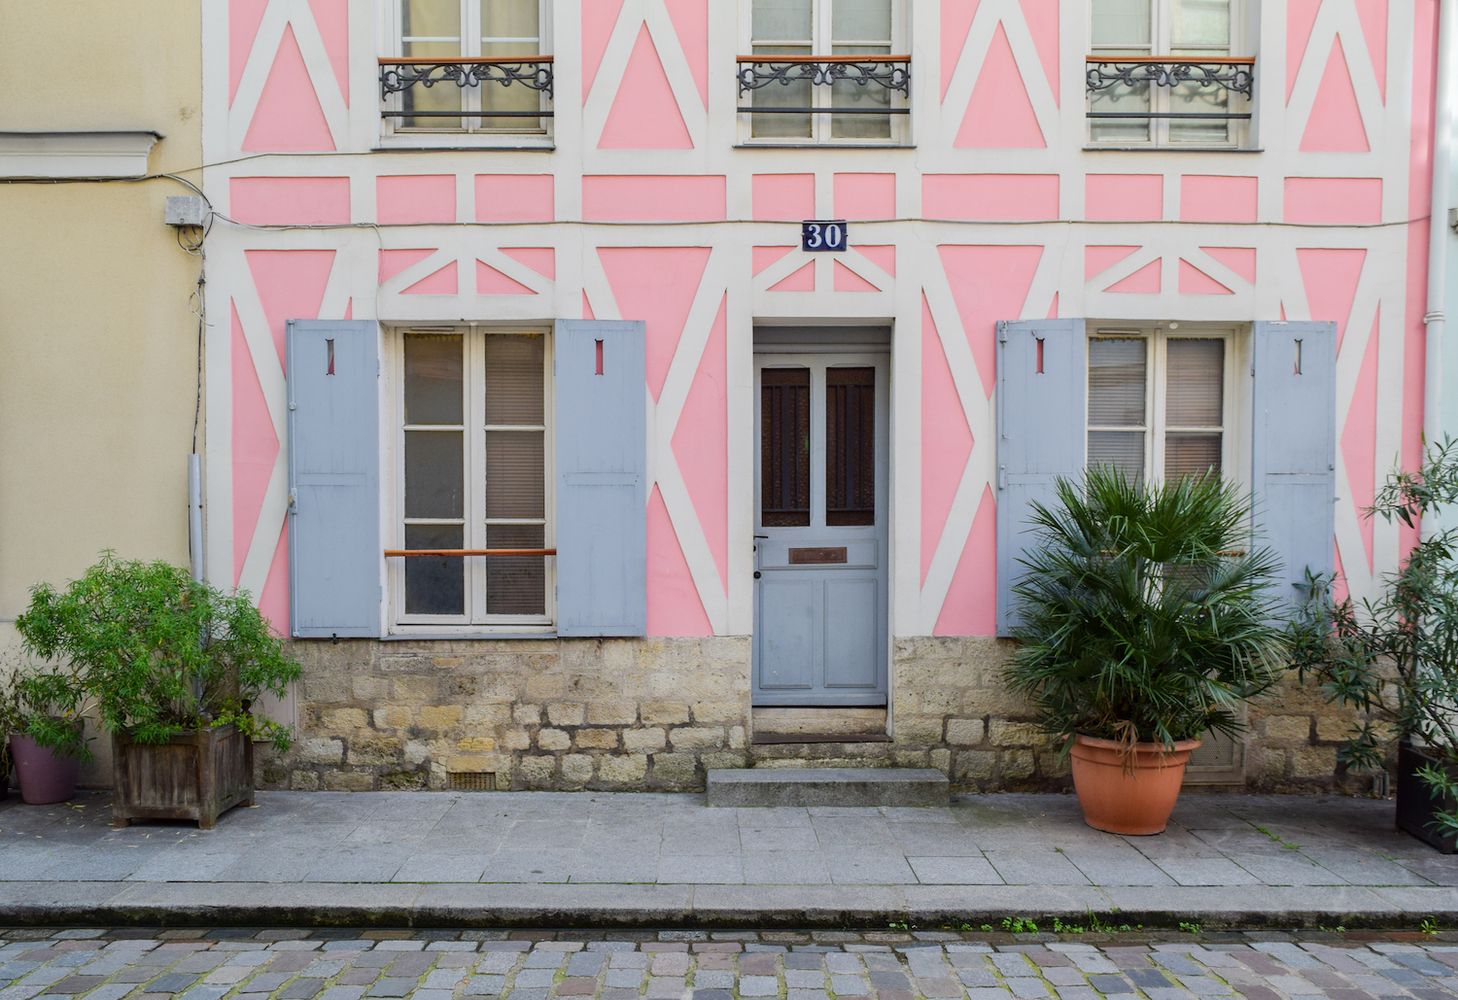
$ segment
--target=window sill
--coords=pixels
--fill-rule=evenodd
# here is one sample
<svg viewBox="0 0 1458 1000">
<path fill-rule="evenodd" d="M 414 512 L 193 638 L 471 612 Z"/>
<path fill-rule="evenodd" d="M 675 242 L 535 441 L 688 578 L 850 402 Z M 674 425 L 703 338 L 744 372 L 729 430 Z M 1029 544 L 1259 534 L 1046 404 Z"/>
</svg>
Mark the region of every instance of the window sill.
<svg viewBox="0 0 1458 1000">
<path fill-rule="evenodd" d="M 558 636 L 554 628 L 543 631 L 485 631 L 478 629 L 465 629 L 456 631 L 427 627 L 422 627 L 420 631 L 396 631 L 388 632 L 381 637 L 381 641 L 480 641 L 503 640 L 556 640 Z"/>
<path fill-rule="evenodd" d="M 1086 152 L 1162 153 L 1212 153 L 1251 154 L 1264 152 L 1264 148 L 1254 147 L 1212 146 L 1160 146 L 1152 145 L 1124 146 L 1087 144 L 1081 148 Z"/>
<path fill-rule="evenodd" d="M 459 134 L 416 134 L 382 136 L 370 152 L 400 152 L 441 151 L 475 152 L 486 151 L 519 152 L 538 152 L 549 153 L 556 150 L 555 141 L 550 138 L 519 136 L 500 136 L 482 137 Z"/>
<path fill-rule="evenodd" d="M 761 141 L 745 141 L 735 143 L 732 148 L 739 149 L 832 149 L 836 150 L 861 149 L 884 151 L 891 150 L 914 150 L 917 146 L 913 143 L 877 142 L 783 142 Z"/>
</svg>

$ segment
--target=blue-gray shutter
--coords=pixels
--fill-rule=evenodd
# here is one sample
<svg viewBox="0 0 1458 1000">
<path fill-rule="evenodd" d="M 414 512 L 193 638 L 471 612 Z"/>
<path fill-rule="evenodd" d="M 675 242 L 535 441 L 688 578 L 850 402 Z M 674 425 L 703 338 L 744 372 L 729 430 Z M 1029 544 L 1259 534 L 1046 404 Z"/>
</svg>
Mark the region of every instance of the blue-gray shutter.
<svg viewBox="0 0 1458 1000">
<path fill-rule="evenodd" d="M 287 325 L 289 552 L 291 631 L 295 637 L 377 637 L 381 631 L 382 551 L 380 534 L 379 331 L 374 321 L 290 320 Z"/>
<path fill-rule="evenodd" d="M 1057 477 L 1077 478 L 1083 472 L 1086 450 L 1086 358 L 1085 325 L 1081 318 L 998 322 L 996 415 L 997 423 L 997 633 L 1006 636 L 1018 623 L 1013 612 L 1011 588 L 1022 570 L 1019 560 L 1034 542 L 1027 521 L 1031 503 L 1053 504 Z"/>
<path fill-rule="evenodd" d="M 1252 369 L 1253 389 L 1252 485 L 1259 542 L 1273 549 L 1280 559 L 1281 598 L 1297 602 L 1305 597 L 1306 570 L 1327 575 L 1334 570 L 1334 535 L 1336 412 L 1335 390 L 1336 330 L 1334 322 L 1255 322 Z"/>
<path fill-rule="evenodd" d="M 564 636 L 642 636 L 646 634 L 646 374 L 645 327 L 641 321 L 558 320 L 555 325 L 554 359 L 556 499 L 557 632 Z"/>
</svg>

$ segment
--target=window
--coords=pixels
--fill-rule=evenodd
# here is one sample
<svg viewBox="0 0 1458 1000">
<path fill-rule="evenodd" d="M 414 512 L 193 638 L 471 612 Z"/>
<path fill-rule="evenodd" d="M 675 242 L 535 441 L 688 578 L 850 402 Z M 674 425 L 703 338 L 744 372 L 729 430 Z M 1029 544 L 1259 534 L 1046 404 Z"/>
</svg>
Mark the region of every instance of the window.
<svg viewBox="0 0 1458 1000">
<path fill-rule="evenodd" d="M 396 12 L 391 34 L 397 43 L 396 54 L 381 60 L 381 82 L 386 101 L 383 113 L 397 131 L 423 132 L 514 133 L 544 133 L 553 85 L 551 56 L 545 54 L 546 14 L 541 0 L 391 0 Z"/>
<path fill-rule="evenodd" d="M 1233 465 L 1227 452 L 1232 436 L 1227 433 L 1232 339 L 1229 334 L 1182 334 L 1164 330 L 1151 331 L 1097 330 L 1088 340 L 1087 464 L 1112 465 L 1136 481 L 1225 472 Z"/>
<path fill-rule="evenodd" d="M 893 54 L 905 45 L 894 0 L 752 0 L 749 40 L 751 55 L 739 59 L 739 89 L 741 108 L 748 117 L 748 139 L 775 142 L 890 142 L 903 140 L 902 116 L 907 113 L 910 56 Z"/>
<path fill-rule="evenodd" d="M 1088 109 L 1091 141 L 1098 145 L 1225 146 L 1241 144 L 1248 130 L 1255 60 L 1238 56 L 1240 0 L 1092 0 L 1091 53 L 1088 59 Z"/>
<path fill-rule="evenodd" d="M 550 509 L 550 344 L 543 332 L 468 328 L 459 330 L 405 330 L 398 336 L 398 434 L 396 542 L 406 551 L 518 552 L 522 554 L 417 555 L 391 560 L 394 621 L 398 624 L 447 624 L 545 626 L 551 623 L 553 545 Z"/>
</svg>

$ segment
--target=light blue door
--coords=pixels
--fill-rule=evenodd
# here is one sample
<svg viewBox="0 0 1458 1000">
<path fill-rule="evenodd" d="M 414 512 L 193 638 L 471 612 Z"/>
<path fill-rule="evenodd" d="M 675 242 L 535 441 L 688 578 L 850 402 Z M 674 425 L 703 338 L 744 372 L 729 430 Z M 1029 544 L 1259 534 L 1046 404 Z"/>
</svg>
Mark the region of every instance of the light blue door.
<svg viewBox="0 0 1458 1000">
<path fill-rule="evenodd" d="M 752 701 L 761 706 L 878 706 L 887 703 L 887 450 L 888 369 L 886 354 L 775 354 L 756 356 L 756 621 Z"/>
</svg>

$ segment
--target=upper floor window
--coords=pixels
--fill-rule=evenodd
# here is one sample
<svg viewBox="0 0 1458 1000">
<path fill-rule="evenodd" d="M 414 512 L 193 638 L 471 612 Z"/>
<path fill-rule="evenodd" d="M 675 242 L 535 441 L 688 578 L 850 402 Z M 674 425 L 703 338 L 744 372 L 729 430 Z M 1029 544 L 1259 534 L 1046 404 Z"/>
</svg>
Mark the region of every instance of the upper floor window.
<svg viewBox="0 0 1458 1000">
<path fill-rule="evenodd" d="M 1241 0 L 1092 0 L 1091 51 L 1087 61 L 1089 140 L 1097 145 L 1240 146 L 1248 132 L 1254 77 L 1254 59 L 1240 54 Z"/>
<path fill-rule="evenodd" d="M 553 87 L 553 61 L 546 51 L 546 5 L 539 0 L 392 0 L 395 17 L 391 28 L 396 54 L 380 59 L 384 118 L 397 132 L 546 133 Z"/>
<path fill-rule="evenodd" d="M 910 89 L 910 56 L 895 54 L 906 49 L 898 0 L 752 0 L 748 42 L 750 54 L 738 58 L 738 93 L 749 140 L 799 144 L 804 142 L 885 143 L 904 141 Z"/>
</svg>

